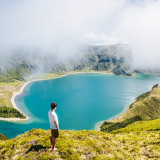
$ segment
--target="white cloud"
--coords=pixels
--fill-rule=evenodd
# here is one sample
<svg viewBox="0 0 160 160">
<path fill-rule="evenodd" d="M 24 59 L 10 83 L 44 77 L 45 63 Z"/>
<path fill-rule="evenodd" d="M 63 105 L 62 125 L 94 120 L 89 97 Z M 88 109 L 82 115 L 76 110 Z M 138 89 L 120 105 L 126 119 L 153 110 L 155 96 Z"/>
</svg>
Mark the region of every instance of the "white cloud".
<svg viewBox="0 0 160 160">
<path fill-rule="evenodd" d="M 140 68 L 147 68 L 145 67 L 160 69 L 160 64 L 157 59 L 160 59 L 160 23 L 159 19 L 160 11 L 160 0 L 84 0 L 16 0 L 12 1 L 8 0 L 0 0 L 0 53 L 4 54 L 4 48 L 11 48 L 18 46 L 36 47 L 46 52 L 59 54 L 60 58 L 71 54 L 75 54 L 79 45 L 84 43 L 101 44 L 127 43 L 131 46 L 133 55 L 133 66 Z"/>
<path fill-rule="evenodd" d="M 113 37 L 108 37 L 102 34 L 95 34 L 91 32 L 86 34 L 85 35 L 85 40 L 83 40 L 87 42 L 86 43 L 93 45 L 105 45 L 120 44 L 128 44 L 127 40 L 121 39 L 121 40 L 117 38 Z"/>
</svg>

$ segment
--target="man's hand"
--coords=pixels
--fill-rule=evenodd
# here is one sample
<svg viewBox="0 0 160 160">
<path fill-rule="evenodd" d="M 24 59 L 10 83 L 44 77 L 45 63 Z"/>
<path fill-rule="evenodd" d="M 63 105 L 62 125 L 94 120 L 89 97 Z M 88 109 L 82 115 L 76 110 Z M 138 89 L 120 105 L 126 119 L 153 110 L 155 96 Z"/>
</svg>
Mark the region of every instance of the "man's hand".
<svg viewBox="0 0 160 160">
<path fill-rule="evenodd" d="M 56 127 L 58 130 L 59 133 L 59 129 L 57 121 L 54 121 L 54 123 Z"/>
</svg>

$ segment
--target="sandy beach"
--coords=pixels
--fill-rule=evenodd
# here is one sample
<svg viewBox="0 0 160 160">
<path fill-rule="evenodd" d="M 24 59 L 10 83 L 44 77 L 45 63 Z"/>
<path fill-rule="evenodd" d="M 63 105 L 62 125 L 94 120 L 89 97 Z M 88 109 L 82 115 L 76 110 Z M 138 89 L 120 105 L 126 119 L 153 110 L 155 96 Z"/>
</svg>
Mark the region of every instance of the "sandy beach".
<svg viewBox="0 0 160 160">
<path fill-rule="evenodd" d="M 25 119 L 17 118 L 0 118 L 1 121 L 25 121 L 31 119 L 29 117 L 25 115 L 25 113 L 23 113 L 23 111 L 19 109 L 15 103 L 15 100 L 14 100 L 16 96 L 22 93 L 24 88 L 32 81 L 28 81 L 30 82 L 25 82 L 24 84 L 20 89 L 20 90 L 13 92 L 12 99 L 11 97 L 11 102 L 12 106 L 20 112 L 22 113 L 27 117 Z"/>
</svg>

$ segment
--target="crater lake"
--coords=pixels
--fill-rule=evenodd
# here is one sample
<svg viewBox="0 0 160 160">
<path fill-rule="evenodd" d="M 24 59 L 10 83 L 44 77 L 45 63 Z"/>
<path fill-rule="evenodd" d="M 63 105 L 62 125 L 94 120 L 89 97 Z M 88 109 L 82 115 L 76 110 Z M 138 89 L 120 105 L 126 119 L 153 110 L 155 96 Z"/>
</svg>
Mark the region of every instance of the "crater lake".
<svg viewBox="0 0 160 160">
<path fill-rule="evenodd" d="M 47 80 L 39 81 L 32 82 L 25 87 L 22 93 L 15 98 L 15 103 L 26 115 L 30 117 L 30 120 L 23 122 L 14 122 L 0 121 L 0 132 L 10 138 L 16 137 L 18 135 L 35 128 L 49 129 L 48 112 L 50 110 L 50 106 L 51 102 L 55 102 L 58 104 L 57 107 L 56 112 L 58 116 L 60 128 L 62 130 L 84 130 L 82 129 L 91 130 L 96 129 L 98 123 L 116 116 L 124 111 L 134 101 L 136 97 L 145 92 L 149 91 L 155 84 L 160 83 L 160 76 L 151 74 L 138 74 L 132 77 L 122 76 L 118 76 L 110 74 L 88 73 L 79 74 L 71 74 L 60 78 Z"/>
</svg>

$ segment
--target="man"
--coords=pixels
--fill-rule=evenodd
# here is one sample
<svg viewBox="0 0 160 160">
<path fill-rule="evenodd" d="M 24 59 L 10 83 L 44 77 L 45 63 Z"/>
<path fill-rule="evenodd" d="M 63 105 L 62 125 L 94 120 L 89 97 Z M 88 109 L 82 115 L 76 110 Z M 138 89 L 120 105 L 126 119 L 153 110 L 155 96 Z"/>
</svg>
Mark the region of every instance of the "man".
<svg viewBox="0 0 160 160">
<path fill-rule="evenodd" d="M 53 153 L 56 149 L 57 151 L 57 148 L 55 148 L 56 140 L 59 136 L 59 130 L 58 119 L 56 114 L 55 111 L 57 107 L 57 104 L 54 102 L 52 102 L 51 105 L 51 109 L 48 113 L 49 120 L 50 124 L 51 132 L 51 136 L 50 138 L 52 151 Z"/>
</svg>

